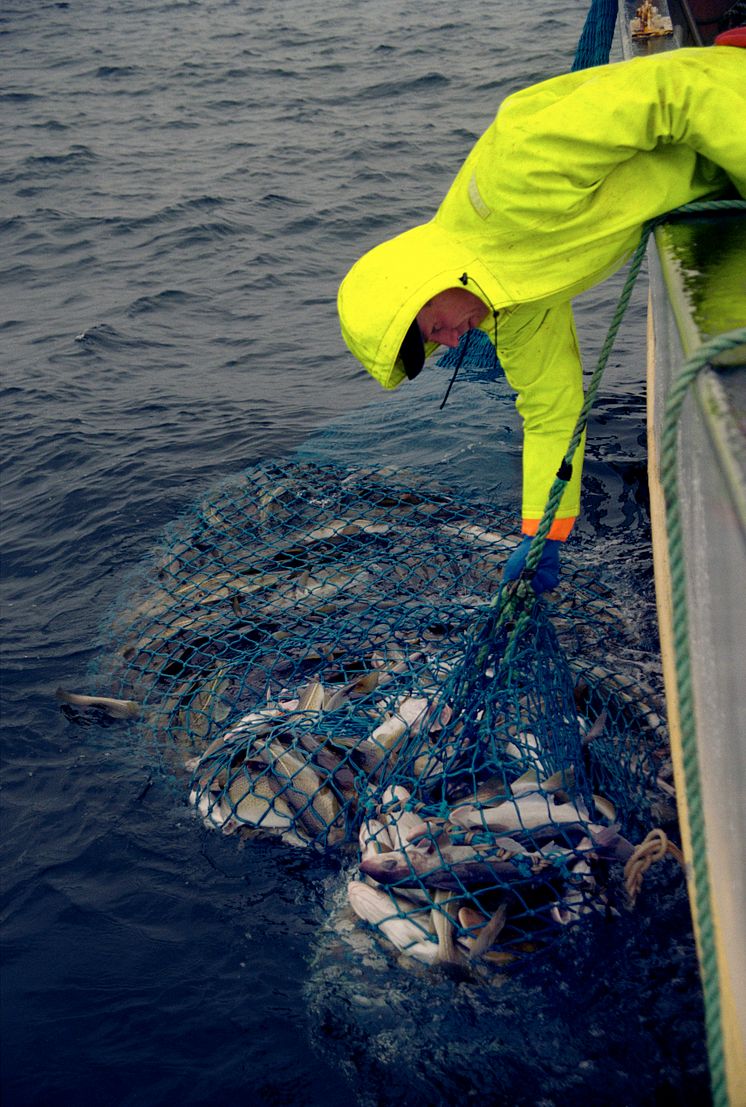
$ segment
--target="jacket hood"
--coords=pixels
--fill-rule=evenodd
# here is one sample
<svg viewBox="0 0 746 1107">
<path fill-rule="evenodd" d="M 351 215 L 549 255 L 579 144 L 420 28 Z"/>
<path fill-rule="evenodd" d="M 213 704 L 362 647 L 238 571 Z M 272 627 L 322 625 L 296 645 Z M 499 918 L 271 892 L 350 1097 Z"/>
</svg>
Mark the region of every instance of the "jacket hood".
<svg viewBox="0 0 746 1107">
<path fill-rule="evenodd" d="M 434 220 L 407 231 L 371 249 L 354 264 L 340 285 L 338 296 L 338 307 L 342 336 L 353 355 L 385 389 L 394 389 L 407 378 L 398 355 L 405 334 L 423 305 L 436 294 L 448 288 L 463 286 L 462 276 L 466 273 L 485 287 L 487 295 L 499 298 L 500 292 L 493 277 L 487 273 L 470 246 L 460 242 Z M 426 357 L 438 347 L 435 343 L 426 343 Z M 479 296 L 480 291 L 474 284 L 468 288 Z"/>
</svg>

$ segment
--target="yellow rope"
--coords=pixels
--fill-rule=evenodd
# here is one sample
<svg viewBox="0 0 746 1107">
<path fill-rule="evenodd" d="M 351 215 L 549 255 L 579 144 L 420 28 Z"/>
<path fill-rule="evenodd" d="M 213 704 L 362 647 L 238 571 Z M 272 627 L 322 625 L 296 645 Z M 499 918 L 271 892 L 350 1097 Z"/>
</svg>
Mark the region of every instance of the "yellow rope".
<svg viewBox="0 0 746 1107">
<path fill-rule="evenodd" d="M 644 874 L 655 862 L 660 860 L 669 854 L 675 858 L 683 868 L 685 863 L 682 851 L 668 839 L 664 831 L 657 827 L 649 833 L 643 841 L 637 846 L 625 865 L 624 873 L 626 890 L 633 906 L 641 888 Z"/>
</svg>

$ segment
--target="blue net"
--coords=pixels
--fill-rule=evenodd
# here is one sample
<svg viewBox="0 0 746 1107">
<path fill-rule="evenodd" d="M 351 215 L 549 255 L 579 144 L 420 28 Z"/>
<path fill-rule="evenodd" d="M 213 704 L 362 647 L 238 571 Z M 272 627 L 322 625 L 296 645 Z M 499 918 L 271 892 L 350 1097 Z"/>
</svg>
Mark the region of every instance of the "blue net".
<svg viewBox="0 0 746 1107">
<path fill-rule="evenodd" d="M 457 347 L 448 350 L 438 359 L 437 364 L 444 368 L 462 371 L 465 378 L 474 381 L 494 380 L 499 379 L 503 371 L 492 342 L 486 333 L 477 329 L 468 331 L 462 336 Z"/>
<path fill-rule="evenodd" d="M 618 12 L 618 0 L 592 0 L 577 47 L 571 70 L 575 71 L 608 63 L 612 45 Z"/>
<path fill-rule="evenodd" d="M 399 950 L 427 963 L 457 961 L 505 963 L 543 948 L 553 933 L 592 912 L 613 910 L 608 884 L 635 840 L 660 818 L 660 781 L 669 774 L 667 742 L 656 688 L 648 688 L 635 666 L 613 673 L 598 664 L 599 656 L 637 657 L 636 634 L 599 581 L 567 560 L 562 587 L 535 602 L 528 625 L 504 662 L 511 631 L 496 601 L 502 564 L 515 545 L 513 516 L 442 487 L 423 474 L 271 461 L 251 468 L 194 507 L 173 526 L 108 627 L 107 687 L 141 704 L 140 732 L 149 757 L 184 792 L 196 816 L 207 829 L 241 839 L 270 834 L 298 847 L 337 852 L 351 869 L 348 891 L 351 909 Z"/>
</svg>

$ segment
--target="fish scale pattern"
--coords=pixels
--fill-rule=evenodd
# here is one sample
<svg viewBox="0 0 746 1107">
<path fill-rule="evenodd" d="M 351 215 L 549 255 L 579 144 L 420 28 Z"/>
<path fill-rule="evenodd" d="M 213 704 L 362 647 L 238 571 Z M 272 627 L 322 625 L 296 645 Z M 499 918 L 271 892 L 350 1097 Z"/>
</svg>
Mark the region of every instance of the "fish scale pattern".
<svg viewBox="0 0 746 1107">
<path fill-rule="evenodd" d="M 402 952 L 422 962 L 505 962 L 539 949 L 551 933 L 591 912 L 610 909 L 604 891 L 610 869 L 632 850 L 628 837 L 647 829 L 668 750 L 654 689 L 596 664 L 601 655 L 634 653 L 634 634 L 600 583 L 568 561 L 561 590 L 535 602 L 528 627 L 505 665 L 506 634 L 497 602 L 501 567 L 516 541 L 512 516 L 412 472 L 268 462 L 254 466 L 193 507 L 173 526 L 108 624 L 110 683 L 142 704 L 141 732 L 150 755 L 182 790 L 205 827 L 241 839 L 270 834 L 301 848 L 346 850 L 355 869 L 348 887 L 350 908 Z"/>
</svg>

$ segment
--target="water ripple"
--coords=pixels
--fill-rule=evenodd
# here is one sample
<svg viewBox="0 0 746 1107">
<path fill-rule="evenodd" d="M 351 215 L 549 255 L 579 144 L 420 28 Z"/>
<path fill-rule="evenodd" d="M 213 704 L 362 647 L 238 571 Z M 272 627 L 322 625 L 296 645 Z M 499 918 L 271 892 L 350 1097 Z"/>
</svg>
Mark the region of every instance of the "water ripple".
<svg viewBox="0 0 746 1107">
<path fill-rule="evenodd" d="M 441 987 L 411 981 L 393 1032 L 367 1040 L 378 1000 L 370 963 L 332 958 L 311 1016 L 305 991 L 318 934 L 341 875 L 330 864 L 259 842 L 240 852 L 231 840 L 201 833 L 172 782 L 160 780 L 131 727 L 75 726 L 62 715 L 53 693 L 59 682 L 82 691 L 106 680 L 101 631 L 108 611 L 129 601 L 132 580 L 170 522 L 227 477 L 264 458 L 295 454 L 322 461 L 423 466 L 443 480 L 517 506 L 522 458 L 513 397 L 504 381 L 462 380 L 441 412 L 447 373 L 437 367 L 395 394 L 383 394 L 346 352 L 334 304 L 339 278 L 363 248 L 431 215 L 462 159 L 508 91 L 566 68 L 585 14 L 575 5 L 492 5 L 478 11 L 417 3 L 201 0 L 86 0 L 85 4 L 7 0 L 0 14 L 0 49 L 4 49 L 2 215 L 3 377 L 0 387 L 3 703 L 3 1103 L 11 1107 L 107 1102 L 107 1107 L 200 1107 L 213 1099 L 333 1107 L 372 1101 L 355 1071 L 385 1073 L 391 1098 L 419 1107 L 417 1064 L 434 1088 L 448 1085 L 448 1042 L 462 1032 Z M 635 303 L 589 436 L 585 528 L 620 578 L 645 572 L 643 481 L 644 302 Z M 634 993 L 594 966 L 610 1022 L 645 1022 L 648 1053 L 639 1078 L 650 1086 L 672 1039 L 640 1006 L 655 1007 L 643 969 Z M 574 1071 L 562 1075 L 562 1057 L 600 1057 L 612 1077 L 628 1056 L 552 1020 L 549 1046 L 557 1071 L 557 1100 L 585 1106 Z M 677 1034 L 681 1067 L 661 1094 L 680 1098 L 702 1085 L 700 1027 L 690 1012 Z M 612 309 L 614 283 L 578 305 L 579 333 L 590 362 L 601 340 L 598 320 Z M 494 996 L 468 1025 L 473 1053 L 489 1054 L 494 1036 Z M 534 991 L 501 991 L 527 1023 L 557 987 L 545 980 Z M 693 1007 L 690 951 L 673 965 L 652 966 Z M 504 1024 L 499 1080 L 526 1051 Z M 458 1094 L 488 1104 L 495 1086 L 484 1080 Z M 326 1061 L 337 1032 L 345 1061 Z M 610 1097 L 606 1107 L 636 1107 Z"/>
</svg>

